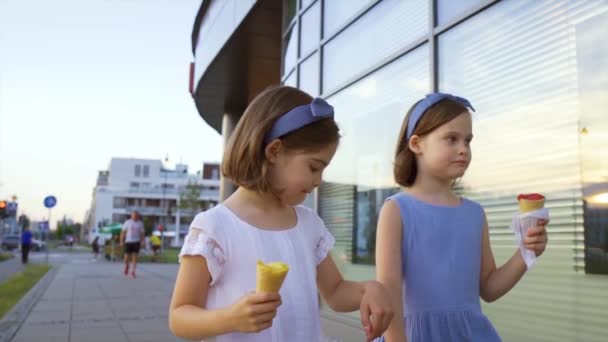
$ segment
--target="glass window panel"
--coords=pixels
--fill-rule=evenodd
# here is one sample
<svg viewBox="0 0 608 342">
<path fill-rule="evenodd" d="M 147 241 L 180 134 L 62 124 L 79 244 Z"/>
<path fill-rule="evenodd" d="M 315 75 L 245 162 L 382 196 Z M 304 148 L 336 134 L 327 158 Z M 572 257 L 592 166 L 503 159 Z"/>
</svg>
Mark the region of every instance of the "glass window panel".
<svg viewBox="0 0 608 342">
<path fill-rule="evenodd" d="M 332 162 L 324 173 L 324 182 L 320 189 L 319 210 L 328 227 L 337 240 L 336 250 L 340 259 L 353 258 L 353 262 L 372 263 L 374 259 L 375 243 L 375 231 L 378 212 L 385 198 L 398 190 L 394 181 L 392 170 L 394 150 L 402 121 L 410 105 L 430 91 L 428 46 L 425 45 L 402 57 L 329 98 L 328 102 L 333 105 L 342 136 L 338 151 Z"/>
<path fill-rule="evenodd" d="M 608 35 L 608 11 L 590 16 L 580 21 L 575 24 L 576 40 L 576 63 L 578 71 L 578 99 L 580 108 L 579 136 L 581 155 L 581 174 L 583 181 L 585 241 L 585 269 L 586 273 L 603 274 L 608 274 L 608 117 L 605 112 L 608 107 L 608 45 L 605 40 Z"/>
<path fill-rule="evenodd" d="M 315 52 L 311 57 L 307 58 L 304 62 L 300 64 L 300 83 L 299 88 L 314 97 L 319 95 L 319 54 Z"/>
<path fill-rule="evenodd" d="M 285 28 L 289 26 L 289 25 L 295 17 L 295 15 L 297 11 L 297 0 L 284 0 L 283 5 L 284 3 L 284 15 L 283 28 Z"/>
<path fill-rule="evenodd" d="M 297 70 L 293 70 L 293 72 L 285 79 L 283 83 L 288 86 L 297 87 Z"/>
<path fill-rule="evenodd" d="M 485 2 L 486 2 L 487 4 L 488 0 L 460 0 L 456 1 L 452 0 L 438 0 L 437 5 L 437 21 L 438 25 L 443 25 L 465 13 L 466 11 L 471 9 Z"/>
<path fill-rule="evenodd" d="M 305 8 L 313 2 L 316 0 L 301 0 L 301 8 Z"/>
<path fill-rule="evenodd" d="M 298 28 L 297 24 L 293 26 L 290 32 L 286 37 L 283 42 L 284 49 L 283 52 L 283 67 L 282 74 L 290 73 L 292 68 L 296 65 L 298 56 L 297 55 L 297 46 L 298 34 L 297 36 Z"/>
<path fill-rule="evenodd" d="M 422 0 L 402 1 L 398 0 L 386 0 L 379 3 L 369 11 L 327 44 L 324 48 L 323 60 L 324 66 L 323 92 L 330 91 L 346 80 L 364 71 L 385 57 L 389 56 L 410 43 L 424 36 L 428 31 L 428 1 Z"/>
<path fill-rule="evenodd" d="M 494 253 L 499 266 L 514 254 L 513 234 L 508 228 L 517 207 L 516 195 L 523 192 L 542 192 L 547 197 L 546 206 L 551 212 L 551 222 L 548 227 L 550 243 L 540 261 L 504 304 L 503 309 L 486 306 L 486 310 L 505 340 L 528 340 L 530 336 L 544 336 L 548 339 L 585 340 L 600 340 L 605 338 L 596 313 L 606 309 L 606 301 L 598 301 L 600 294 L 592 289 L 606 285 L 606 277 L 593 277 L 580 273 L 608 273 L 608 260 L 606 238 L 608 223 L 608 131 L 608 119 L 606 115 L 608 86 L 608 1 L 502 1 L 439 36 L 439 89 L 469 98 L 477 110 L 474 116 L 473 162 L 459 185 L 461 192 L 482 204 L 486 210 Z M 560 326 L 554 325 L 550 318 L 544 319 L 524 305 L 540 287 L 547 298 L 563 298 L 542 309 L 560 313 Z M 535 320 L 535 325 L 522 330 L 506 323 L 512 316 L 521 321 Z M 586 300 L 585 305 L 577 302 L 578 297 Z"/>
<path fill-rule="evenodd" d="M 301 20 L 301 48 L 300 55 L 305 56 L 309 52 L 319 45 L 320 37 L 320 4 L 316 3 L 302 15 Z"/>
<path fill-rule="evenodd" d="M 323 25 L 324 37 L 328 37 L 366 6 L 374 0 L 332 0 L 328 1 L 326 0 L 323 5 L 324 7 L 324 15 L 325 19 Z"/>
</svg>

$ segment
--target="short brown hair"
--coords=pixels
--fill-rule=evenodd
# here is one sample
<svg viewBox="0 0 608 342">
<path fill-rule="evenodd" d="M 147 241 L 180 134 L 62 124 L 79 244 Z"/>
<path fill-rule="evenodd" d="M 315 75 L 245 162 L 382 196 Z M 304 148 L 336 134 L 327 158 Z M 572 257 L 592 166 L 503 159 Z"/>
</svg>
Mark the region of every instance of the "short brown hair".
<svg viewBox="0 0 608 342">
<path fill-rule="evenodd" d="M 395 152 L 394 173 L 395 182 L 402 186 L 407 187 L 414 185 L 417 175 L 417 163 L 415 154 L 409 149 L 409 140 L 406 136 L 408 128 L 409 119 L 412 114 L 413 110 L 420 101 L 417 101 L 409 110 L 403 122 L 399 136 Z M 423 114 L 411 135 L 417 135 L 421 137 L 428 134 L 463 113 L 468 112 L 468 108 L 457 102 L 449 99 L 445 99 L 432 106 Z"/>
<path fill-rule="evenodd" d="M 295 88 L 286 86 L 275 86 L 267 89 L 255 97 L 246 109 L 229 139 L 222 161 L 222 174 L 237 185 L 252 190 L 263 192 L 271 191 L 268 175 L 268 164 L 264 151 L 264 137 L 278 118 L 295 107 L 311 103 L 313 98 L 304 92 Z M 279 138 L 286 150 L 303 151 L 315 151 L 327 146 L 338 142 L 340 138 L 338 127 L 334 120 L 329 118 L 314 122 Z"/>
</svg>

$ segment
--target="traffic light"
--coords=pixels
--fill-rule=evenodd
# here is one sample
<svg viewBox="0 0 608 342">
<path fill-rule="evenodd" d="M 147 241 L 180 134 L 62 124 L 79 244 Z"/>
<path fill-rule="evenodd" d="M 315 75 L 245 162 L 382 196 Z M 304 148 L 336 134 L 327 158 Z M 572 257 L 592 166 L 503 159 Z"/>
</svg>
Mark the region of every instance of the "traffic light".
<svg viewBox="0 0 608 342">
<path fill-rule="evenodd" d="M 0 218 L 4 218 L 8 217 L 7 205 L 7 201 L 2 200 L 1 202 L 0 200 Z"/>
</svg>

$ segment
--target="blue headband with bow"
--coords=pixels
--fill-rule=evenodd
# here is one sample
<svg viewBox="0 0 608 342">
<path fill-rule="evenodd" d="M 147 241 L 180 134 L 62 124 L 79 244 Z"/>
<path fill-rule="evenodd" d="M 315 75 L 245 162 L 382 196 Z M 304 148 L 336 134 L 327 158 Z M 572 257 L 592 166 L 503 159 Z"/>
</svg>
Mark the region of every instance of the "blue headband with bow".
<svg viewBox="0 0 608 342">
<path fill-rule="evenodd" d="M 324 100 L 320 98 L 315 98 L 310 104 L 302 105 L 292 109 L 278 118 L 272 127 L 265 136 L 264 143 L 267 144 L 273 140 L 299 129 L 314 122 L 327 118 L 334 118 L 334 112 L 333 107 Z"/>
<path fill-rule="evenodd" d="M 431 93 L 426 95 L 424 99 L 417 103 L 410 116 L 408 122 L 407 137 L 408 142 L 411 137 L 413 133 L 416 126 L 425 112 L 431 107 L 436 104 L 444 100 L 448 99 L 456 102 L 474 111 L 476 111 L 471 104 L 467 99 L 449 94 L 436 92 L 437 93 Z"/>
</svg>

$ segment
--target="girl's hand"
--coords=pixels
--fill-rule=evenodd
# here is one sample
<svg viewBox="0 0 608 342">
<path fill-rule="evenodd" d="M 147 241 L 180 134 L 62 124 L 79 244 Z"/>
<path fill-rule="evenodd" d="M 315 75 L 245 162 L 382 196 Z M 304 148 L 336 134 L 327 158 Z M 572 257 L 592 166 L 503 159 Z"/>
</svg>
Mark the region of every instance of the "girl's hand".
<svg viewBox="0 0 608 342">
<path fill-rule="evenodd" d="M 545 227 L 548 222 L 547 220 L 538 220 L 537 225 L 527 230 L 527 235 L 524 239 L 524 245 L 526 248 L 535 252 L 536 256 L 540 256 L 544 251 L 548 240 L 546 228 Z"/>
<path fill-rule="evenodd" d="M 365 330 L 367 341 L 370 341 L 377 337 L 381 336 L 383 332 L 387 329 L 392 320 L 394 314 L 390 299 L 389 293 L 382 284 L 376 281 L 369 281 L 364 284 L 364 292 L 360 306 L 361 322 Z"/>
<path fill-rule="evenodd" d="M 277 293 L 254 293 L 252 292 L 242 297 L 229 308 L 231 320 L 235 331 L 246 333 L 256 333 L 266 329 L 272 326 L 272 321 L 277 313 L 277 309 L 281 304 L 281 296 Z"/>
</svg>

